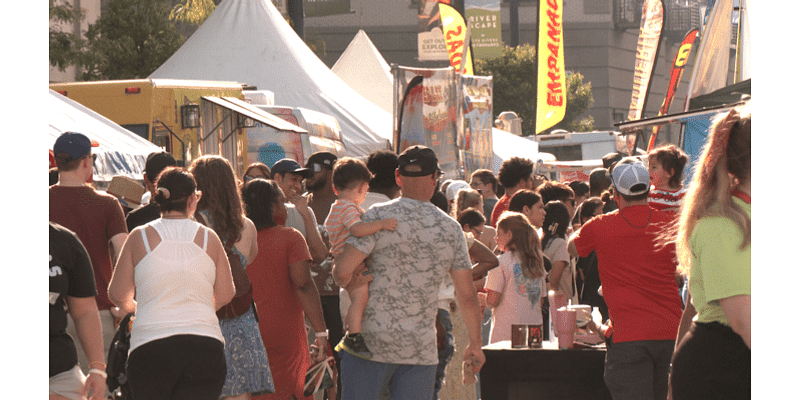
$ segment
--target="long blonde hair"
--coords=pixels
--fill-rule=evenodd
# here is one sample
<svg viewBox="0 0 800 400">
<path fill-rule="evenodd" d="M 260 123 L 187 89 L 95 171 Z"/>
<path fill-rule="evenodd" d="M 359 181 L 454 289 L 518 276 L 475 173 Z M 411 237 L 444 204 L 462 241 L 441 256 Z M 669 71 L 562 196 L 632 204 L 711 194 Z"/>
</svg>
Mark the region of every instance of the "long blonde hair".
<svg viewBox="0 0 800 400">
<path fill-rule="evenodd" d="M 520 259 L 521 267 L 524 275 L 529 278 L 534 279 L 546 276 L 544 265 L 541 244 L 538 236 L 535 230 L 526 217 L 520 213 L 507 211 L 502 214 L 497 223 L 498 232 L 501 229 L 512 234 L 511 239 L 507 245 L 509 251 L 511 251 Z"/>
<path fill-rule="evenodd" d="M 720 117 L 713 123 L 708 141 L 703 150 L 682 206 L 677 227 L 676 249 L 681 273 L 688 275 L 691 261 L 691 250 L 689 244 L 692 232 L 700 219 L 711 216 L 722 216 L 730 219 L 738 226 L 743 236 L 740 248 L 744 250 L 751 242 L 751 222 L 746 212 L 732 200 L 731 192 L 738 184 L 750 180 L 750 154 L 751 120 L 750 101 Z"/>
</svg>

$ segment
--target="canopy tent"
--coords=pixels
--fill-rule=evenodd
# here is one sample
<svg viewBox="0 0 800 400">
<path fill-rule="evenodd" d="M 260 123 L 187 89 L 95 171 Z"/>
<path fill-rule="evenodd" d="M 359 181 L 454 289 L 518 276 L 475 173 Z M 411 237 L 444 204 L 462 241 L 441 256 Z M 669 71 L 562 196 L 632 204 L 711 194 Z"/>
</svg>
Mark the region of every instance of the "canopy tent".
<svg viewBox="0 0 800 400">
<path fill-rule="evenodd" d="M 331 69 L 340 78 L 357 92 L 389 113 L 393 113 L 392 95 L 392 79 L 391 68 L 363 30 L 359 31 Z"/>
<path fill-rule="evenodd" d="M 50 149 L 60 135 L 68 131 L 78 132 L 97 142 L 99 146 L 91 151 L 98 156 L 94 164 L 93 180 L 101 182 L 110 182 L 113 177 L 120 175 L 138 180 L 142 179 L 147 155 L 156 151 L 162 151 L 161 148 L 82 105 L 50 89 L 47 104 L 47 117 L 49 124 L 49 145 Z"/>
<path fill-rule="evenodd" d="M 492 134 L 494 158 L 494 173 L 497 174 L 503 162 L 513 157 L 521 157 L 530 159 L 535 162 L 538 162 L 539 157 L 538 142 L 524 138 L 496 128 L 492 128 Z"/>
<path fill-rule="evenodd" d="M 343 141 L 349 156 L 365 156 L 376 149 L 390 149 L 392 133 L 391 115 L 359 94 L 344 82 L 323 63 L 296 34 L 269 0 L 227 0 L 220 3 L 213 13 L 173 56 L 151 74 L 148 78 L 165 78 L 234 81 L 254 86 L 259 90 L 268 90 L 274 92 L 276 105 L 305 108 L 331 115 L 337 119 L 342 130 Z"/>
</svg>

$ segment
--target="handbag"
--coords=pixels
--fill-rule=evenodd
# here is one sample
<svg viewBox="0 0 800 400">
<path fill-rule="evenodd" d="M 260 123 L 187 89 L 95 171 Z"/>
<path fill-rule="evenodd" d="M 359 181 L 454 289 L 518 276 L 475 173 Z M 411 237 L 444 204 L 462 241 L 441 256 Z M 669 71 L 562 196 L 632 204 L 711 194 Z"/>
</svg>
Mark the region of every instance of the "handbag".
<svg viewBox="0 0 800 400">
<path fill-rule="evenodd" d="M 234 298 L 227 304 L 218 310 L 216 314 L 219 319 L 228 319 L 235 318 L 244 314 L 252 307 L 256 321 L 258 321 L 258 317 L 254 301 L 252 295 L 252 285 L 247 274 L 244 266 L 241 262 L 241 258 L 233 251 L 234 242 L 230 238 L 223 246 L 229 262 L 236 292 Z M 196 220 L 205 226 L 214 229 L 207 223 L 205 215 L 197 213 Z"/>
<path fill-rule="evenodd" d="M 108 363 L 106 369 L 107 376 L 106 384 L 113 400 L 128 400 L 133 398 L 127 380 L 126 366 L 130 344 L 130 329 L 131 319 L 135 315 L 129 312 L 121 321 L 111 342 L 108 353 Z"/>
<path fill-rule="evenodd" d="M 224 247 L 227 256 L 229 261 L 236 291 L 234 298 L 227 304 L 221 308 L 216 313 L 219 319 L 225 319 L 234 318 L 245 314 L 252 306 L 255 314 L 255 306 L 252 294 L 252 285 L 244 267 L 241 262 L 241 258 L 233 250 L 233 245 L 232 240 L 228 240 Z M 258 321 L 257 312 L 256 319 Z"/>
</svg>

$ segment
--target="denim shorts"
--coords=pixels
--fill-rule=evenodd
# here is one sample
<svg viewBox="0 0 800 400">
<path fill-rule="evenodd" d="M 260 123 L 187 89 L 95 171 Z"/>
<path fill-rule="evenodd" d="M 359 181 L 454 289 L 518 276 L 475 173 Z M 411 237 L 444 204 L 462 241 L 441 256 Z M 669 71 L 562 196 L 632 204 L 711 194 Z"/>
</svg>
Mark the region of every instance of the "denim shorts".
<svg viewBox="0 0 800 400">
<path fill-rule="evenodd" d="M 360 400 L 386 398 L 387 392 L 392 400 L 410 400 L 429 399 L 433 397 L 436 370 L 437 365 L 417 365 L 382 363 L 359 358 L 341 350 L 341 400 Z"/>
</svg>

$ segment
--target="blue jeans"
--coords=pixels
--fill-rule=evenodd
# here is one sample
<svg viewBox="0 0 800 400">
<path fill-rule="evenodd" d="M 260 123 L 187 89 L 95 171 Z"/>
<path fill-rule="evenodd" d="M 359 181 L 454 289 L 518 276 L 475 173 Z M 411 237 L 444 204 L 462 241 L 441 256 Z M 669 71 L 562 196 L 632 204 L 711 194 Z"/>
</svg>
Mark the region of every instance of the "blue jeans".
<svg viewBox="0 0 800 400">
<path fill-rule="evenodd" d="M 342 350 L 341 353 L 341 400 L 369 400 L 383 398 L 387 391 L 392 400 L 412 400 L 429 399 L 433 397 L 436 365 L 417 365 L 382 363 L 356 357 Z"/>
<path fill-rule="evenodd" d="M 614 400 L 636 400 L 665 399 L 667 394 L 670 365 L 674 348 L 674 341 L 668 340 L 644 340 L 610 344 L 607 349 L 604 376 L 604 380 Z"/>
</svg>

